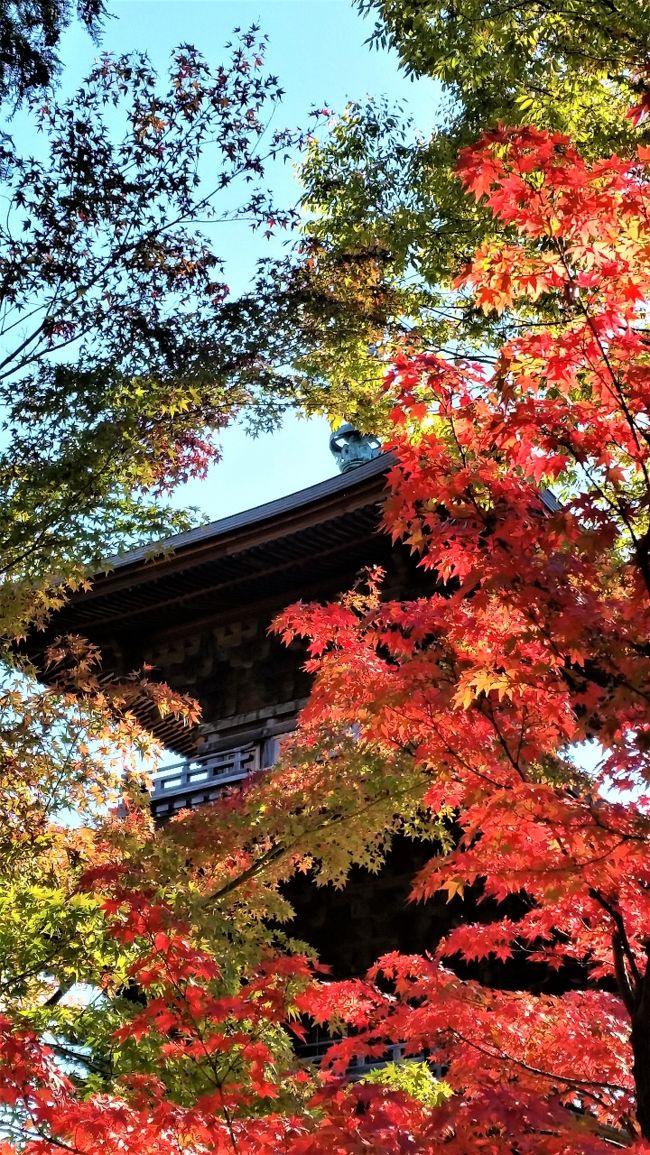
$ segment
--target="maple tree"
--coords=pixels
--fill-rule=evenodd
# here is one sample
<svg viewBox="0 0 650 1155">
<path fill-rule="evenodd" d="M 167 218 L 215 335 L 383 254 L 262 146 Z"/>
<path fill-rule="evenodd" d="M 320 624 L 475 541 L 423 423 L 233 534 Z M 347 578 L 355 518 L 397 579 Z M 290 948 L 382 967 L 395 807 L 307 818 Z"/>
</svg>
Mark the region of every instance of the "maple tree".
<svg viewBox="0 0 650 1155">
<path fill-rule="evenodd" d="M 57 50 L 63 32 L 73 22 L 73 12 L 94 40 L 98 39 L 106 12 L 103 0 L 78 0 L 74 7 L 70 0 L 5 0 L 0 15 L 0 100 L 11 96 L 17 104 L 29 92 L 46 88 L 60 71 L 61 63 Z"/>
<path fill-rule="evenodd" d="M 503 345 L 493 370 L 427 355 L 399 360 L 387 382 L 397 428 L 385 521 L 393 536 L 410 544 L 432 576 L 432 596 L 403 604 L 381 602 L 376 587 L 333 608 L 303 607 L 286 615 L 285 629 L 308 635 L 317 678 L 304 724 L 351 724 L 374 755 L 411 761 L 430 780 L 421 803 L 455 819 L 460 832 L 452 848 L 433 858 L 414 881 L 414 898 L 477 887 L 482 899 L 505 905 L 505 916 L 457 928 L 426 958 L 379 959 L 367 1039 L 408 1040 L 413 1050 L 432 1049 L 449 1063 L 448 1080 L 459 1096 L 438 1109 L 441 1140 L 447 1125 L 449 1150 L 605 1150 L 608 1141 L 643 1149 L 650 1136 L 648 982 L 648 703 L 649 489 L 648 149 L 631 158 L 586 162 L 564 136 L 499 128 L 461 156 L 461 179 L 514 234 L 511 242 L 479 248 L 457 286 L 487 313 L 551 297 L 557 318 L 531 325 Z M 459 976 L 456 960 L 509 959 L 513 954 L 569 974 L 570 963 L 584 967 L 582 987 L 554 996 L 490 989 Z M 599 766 L 589 774 L 572 751 L 587 740 L 599 743 Z M 510 895 L 522 900 L 517 916 L 506 908 Z M 544 496 L 543 486 L 552 485 L 562 502 Z M 340 1050 L 343 1056 L 360 1043 L 357 1037 Z"/>
<path fill-rule="evenodd" d="M 41 815 L 29 788 L 17 813 L 14 907 L 32 910 L 31 935 L 14 928 L 17 969 L 4 982 L 0 1058 L 6 1153 L 68 1151 L 357 1153 L 604 1154 L 615 1146 L 642 1154 L 650 1143 L 650 1055 L 648 845 L 650 538 L 650 348 L 646 316 L 650 289 L 650 152 L 642 147 L 632 159 L 585 160 L 565 137 L 532 129 L 498 129 L 461 157 L 462 180 L 511 230 L 511 241 L 479 249 L 457 286 L 488 311 L 547 296 L 557 306 L 555 319 L 529 326 L 503 345 L 495 367 L 405 352 L 386 380 L 393 431 L 385 527 L 412 548 L 432 582 L 429 596 L 402 603 L 383 600 L 379 573 L 335 604 L 290 607 L 276 625 L 288 637 L 307 636 L 315 689 L 278 766 L 232 794 L 155 830 L 138 790 L 128 796 L 126 817 L 103 817 L 77 831 L 46 820 L 39 849 L 33 836 Z M 479 901 L 477 921 L 460 923 L 424 956 L 386 956 L 358 980 L 333 981 L 292 938 L 284 882 L 298 869 L 340 885 L 354 864 L 377 870 L 396 832 L 432 840 L 431 859 L 414 880 L 413 898 L 471 890 Z M 105 687 L 81 646 L 58 709 L 74 709 L 80 687 L 106 727 L 126 689 Z M 340 1038 L 321 1072 L 297 1061 L 290 1040 L 319 1022 Z M 359 1083 L 344 1078 L 352 1055 L 383 1057 L 388 1043 L 401 1045 L 407 1061 Z M 518 984 L 482 981 L 480 963 L 517 960 Z M 73 753 L 74 780 L 105 774 L 89 746 Z M 60 994 L 79 978 L 98 991 L 90 1007 Z M 557 977 L 553 994 L 524 981 L 530 963 Z M 429 1077 L 426 1058 L 446 1065 L 445 1087 Z M 583 768 L 585 742 L 599 750 L 596 769 Z"/>
<path fill-rule="evenodd" d="M 0 403 L 3 415 L 3 441 L 0 449 L 2 572 L 7 581 L 0 594 L 1 631 L 11 637 L 61 595 L 63 579 L 79 580 L 89 567 L 134 542 L 156 539 L 190 522 L 164 502 L 169 489 L 191 476 L 201 476 L 218 454 L 219 430 L 243 412 L 253 428 L 270 428 L 291 399 L 291 389 L 271 332 L 260 325 L 250 293 L 235 297 L 226 285 L 219 245 L 219 225 L 236 221 L 267 232 L 291 224 L 294 214 L 277 205 L 266 186 L 268 166 L 300 144 L 302 133 L 268 127 L 282 94 L 277 78 L 264 72 L 265 39 L 255 26 L 237 33 L 222 64 L 214 68 L 190 45 L 177 49 L 167 79 L 161 79 L 143 54 L 100 57 L 77 92 L 65 99 L 37 92 L 25 98 L 22 115 L 34 131 L 32 154 L 5 135 L 0 146 L 1 180 L 8 207 L 0 229 L 0 341 Z"/>
<path fill-rule="evenodd" d="M 401 69 L 417 81 L 415 112 L 380 97 L 352 102 L 315 134 L 300 169 L 304 192 L 304 253 L 292 279 L 307 301 L 303 363 L 314 382 L 310 401 L 377 433 L 384 413 L 376 401 L 384 369 L 408 333 L 413 351 L 463 352 L 486 357 L 523 322 L 546 309 L 548 299 L 527 300 L 523 318 L 512 304 L 506 314 L 483 313 L 453 291 L 454 280 L 476 247 L 488 240 L 505 239 L 509 229 L 483 205 L 462 196 L 456 170 L 460 151 L 498 123 L 535 126 L 568 134 L 588 159 L 630 154 L 639 139 L 647 141 L 648 121 L 625 115 L 631 106 L 641 107 L 648 90 L 647 64 L 650 41 L 650 21 L 645 0 L 550 0 L 510 5 L 494 0 L 459 0 L 452 5 L 435 0 L 358 0 L 355 6 L 368 18 L 371 47 L 396 52 Z"/>
<path fill-rule="evenodd" d="M 286 637 L 307 636 L 315 690 L 278 767 L 232 796 L 154 829 L 138 763 L 156 755 L 128 712 L 135 693 L 193 719 L 193 707 L 140 674 L 117 685 L 101 674 L 96 654 L 74 639 L 49 652 L 59 685 L 45 692 L 20 670 L 4 667 L 0 689 L 0 806 L 8 821 L 0 841 L 0 1152 L 52 1152 L 335 1153 L 605 1153 L 614 1145 L 642 1153 L 650 1146 L 650 1057 L 648 837 L 650 517 L 649 150 L 626 145 L 626 156 L 594 160 L 556 133 L 498 128 L 460 157 L 460 179 L 494 226 L 453 287 L 468 316 L 484 315 L 502 344 L 489 363 L 401 351 L 381 395 L 394 456 L 384 517 L 388 532 L 410 546 L 431 578 L 430 596 L 402 604 L 383 600 L 378 573 L 334 606 L 293 606 L 277 624 Z M 65 592 L 50 576 L 76 581 L 99 552 L 164 523 L 158 504 L 148 512 L 138 491 L 200 470 L 214 449 L 203 436 L 258 399 L 263 421 L 282 391 L 270 359 L 260 372 L 258 334 L 236 345 L 260 302 L 224 302 L 215 252 L 193 231 L 193 162 L 218 108 L 225 186 L 242 169 L 257 178 L 261 106 L 278 88 L 260 82 L 246 42 L 216 81 L 191 50 L 177 55 L 171 96 L 154 96 L 155 79 L 143 61 L 103 61 L 79 98 L 39 112 L 54 144 L 54 169 L 6 153 L 16 212 L 34 231 L 9 239 L 4 274 L 7 327 L 25 324 L 26 302 L 35 303 L 34 328 L 9 351 L 4 397 L 10 434 L 0 462 L 6 478 L 2 631 L 10 636 L 48 613 Z M 297 870 L 340 886 L 353 866 L 379 870 L 395 833 L 430 841 L 431 859 L 414 881 L 413 898 L 470 893 L 479 901 L 477 921 L 456 927 L 424 956 L 380 958 L 368 976 L 334 982 L 292 932 L 285 884 Z M 292 1043 L 315 1021 L 338 1038 L 322 1071 L 298 1061 Z M 127 101 L 129 129 L 110 167 L 99 112 L 104 100 Z M 383 1059 L 388 1044 L 399 1044 L 406 1059 L 354 1084 L 344 1074 L 357 1054 Z M 529 963 L 557 977 L 552 993 L 535 991 L 523 976 Z M 599 766 L 588 773 L 575 750 L 587 741 L 599 749 Z M 481 980 L 484 959 L 503 963 L 501 987 Z M 369 247 L 367 266 L 381 289 L 382 248 Z M 252 132 L 242 139 L 224 101 L 234 101 Z M 183 217 L 169 245 L 169 207 L 175 196 Z M 129 774 L 123 814 L 105 812 Z M 270 206 L 257 190 L 247 208 L 264 220 Z M 129 257 L 123 251 L 135 219 L 143 226 Z M 124 186 L 126 156 L 144 179 Z M 447 1067 L 444 1085 L 431 1076 L 426 1059 Z"/>
</svg>

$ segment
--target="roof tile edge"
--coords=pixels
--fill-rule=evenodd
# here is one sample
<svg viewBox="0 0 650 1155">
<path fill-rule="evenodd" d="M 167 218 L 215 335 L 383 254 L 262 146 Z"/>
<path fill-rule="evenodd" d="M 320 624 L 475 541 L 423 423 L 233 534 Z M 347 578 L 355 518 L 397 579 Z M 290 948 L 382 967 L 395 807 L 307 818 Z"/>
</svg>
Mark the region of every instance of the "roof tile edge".
<svg viewBox="0 0 650 1155">
<path fill-rule="evenodd" d="M 163 540 L 132 549 L 124 554 L 108 558 L 101 572 L 106 573 L 145 561 L 154 561 L 190 546 L 274 517 L 309 504 L 313 501 L 353 488 L 365 480 L 373 478 L 386 472 L 392 463 L 392 454 L 386 453 L 344 474 L 338 474 L 300 490 L 249 509 L 183 532 Z"/>
</svg>

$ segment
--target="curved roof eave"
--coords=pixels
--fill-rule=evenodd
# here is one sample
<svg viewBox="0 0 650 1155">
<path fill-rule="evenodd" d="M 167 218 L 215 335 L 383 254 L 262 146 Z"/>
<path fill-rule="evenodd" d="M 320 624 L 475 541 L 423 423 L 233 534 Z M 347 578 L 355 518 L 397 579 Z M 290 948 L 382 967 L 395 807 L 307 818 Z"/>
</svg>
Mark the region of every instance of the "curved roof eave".
<svg viewBox="0 0 650 1155">
<path fill-rule="evenodd" d="M 107 559 L 106 568 L 103 572 L 107 574 L 143 563 L 154 563 L 172 555 L 191 553 L 196 549 L 202 549 L 219 539 L 257 528 L 273 522 L 280 528 L 284 519 L 295 513 L 308 510 L 310 506 L 316 507 L 325 500 L 343 497 L 361 487 L 363 482 L 382 477 L 393 462 L 392 454 L 381 454 L 380 456 L 343 474 L 337 475 L 288 495 L 175 535 L 157 542 L 133 549 L 123 554 Z"/>
</svg>

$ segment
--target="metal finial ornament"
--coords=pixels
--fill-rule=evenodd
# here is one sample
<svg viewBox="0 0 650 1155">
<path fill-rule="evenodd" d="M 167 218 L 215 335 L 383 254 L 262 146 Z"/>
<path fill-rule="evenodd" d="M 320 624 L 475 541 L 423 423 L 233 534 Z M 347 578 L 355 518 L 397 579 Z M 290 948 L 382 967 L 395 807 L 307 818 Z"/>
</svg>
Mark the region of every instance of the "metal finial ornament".
<svg viewBox="0 0 650 1155">
<path fill-rule="evenodd" d="M 381 449 L 381 444 L 378 438 L 371 434 L 363 434 L 349 423 L 344 423 L 331 433 L 329 444 L 331 451 L 337 463 L 340 472 L 345 473 L 379 456 Z"/>
</svg>

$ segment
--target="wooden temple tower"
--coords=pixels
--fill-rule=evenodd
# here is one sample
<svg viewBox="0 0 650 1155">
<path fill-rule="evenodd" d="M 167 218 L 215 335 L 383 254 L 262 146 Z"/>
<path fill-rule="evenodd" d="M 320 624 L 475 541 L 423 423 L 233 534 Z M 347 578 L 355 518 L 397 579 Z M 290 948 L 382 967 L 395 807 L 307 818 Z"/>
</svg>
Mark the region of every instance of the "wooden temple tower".
<svg viewBox="0 0 650 1155">
<path fill-rule="evenodd" d="M 154 818 L 163 822 L 184 807 L 202 805 L 255 770 L 272 766 L 282 737 L 294 728 L 296 717 L 309 692 L 309 678 L 301 668 L 306 654 L 298 642 L 286 648 L 268 629 L 277 612 L 299 600 L 329 600 L 351 587 L 365 567 L 379 565 L 385 569 L 387 596 L 411 596 L 428 589 L 433 579 L 416 569 L 408 549 L 393 544 L 379 528 L 389 458 L 378 451 L 378 443 L 346 427 L 331 439 L 340 474 L 296 493 L 178 535 L 161 544 L 161 550 L 136 549 L 113 562 L 110 572 L 96 576 L 89 591 L 77 594 L 53 617 L 45 639 L 41 633 L 29 646 L 35 657 L 54 637 L 67 633 L 80 634 L 101 649 L 103 670 L 119 676 L 149 666 L 150 676 L 198 700 L 202 713 L 201 723 L 192 729 L 172 717 L 161 718 L 144 694 L 131 708 L 170 753 L 170 762 L 156 777 L 151 802 Z M 294 933 L 310 942 L 339 975 L 359 973 L 381 952 L 392 949 L 415 950 L 431 946 L 450 917 L 442 902 L 417 907 L 406 905 L 412 873 L 432 851 L 399 839 L 383 872 L 377 877 L 355 869 L 345 890 L 318 889 L 303 876 L 291 887 L 291 899 L 298 912 Z"/>
<path fill-rule="evenodd" d="M 157 554 L 149 547 L 132 551 L 111 563 L 110 572 L 94 577 L 91 590 L 75 595 L 52 620 L 45 641 L 65 633 L 81 634 L 101 650 L 103 669 L 119 677 L 148 666 L 151 677 L 195 698 L 201 707 L 201 723 L 193 728 L 172 717 L 161 718 L 144 697 L 133 706 L 141 721 L 179 761 L 163 770 L 155 783 L 151 806 L 156 819 L 165 820 L 183 807 L 200 805 L 253 770 L 273 765 L 280 737 L 294 728 L 296 716 L 308 693 L 310 681 L 301 668 L 305 656 L 299 644 L 288 648 L 268 631 L 275 614 L 295 600 L 330 599 L 351 586 L 364 566 L 380 563 L 391 572 L 391 585 L 400 586 L 409 567 L 408 558 L 377 531 L 387 466 L 385 456 L 377 456 L 353 469 L 299 492 L 178 535 L 161 544 Z M 39 648 L 44 644 L 42 634 L 34 639 Z"/>
<path fill-rule="evenodd" d="M 346 426 L 331 437 L 341 474 L 288 496 L 172 537 L 157 550 L 136 549 L 113 562 L 110 572 L 96 576 L 89 591 L 75 595 L 52 619 L 47 634 L 34 637 L 27 645 L 36 662 L 48 642 L 65 633 L 81 634 L 101 649 L 103 670 L 121 677 L 148 665 L 151 677 L 199 700 L 203 718 L 193 729 L 171 716 L 161 717 L 145 695 L 129 705 L 170 753 L 170 762 L 156 777 L 150 805 L 157 821 L 164 822 L 183 808 L 206 804 L 256 770 L 273 766 L 282 736 L 290 732 L 309 691 L 309 678 L 303 669 L 304 649 L 298 642 L 286 647 L 268 628 L 278 612 L 295 601 L 330 600 L 350 588 L 366 566 L 379 565 L 385 570 L 386 597 L 406 598 L 428 593 L 436 577 L 416 566 L 408 548 L 393 544 L 379 528 L 389 457 L 379 452 L 378 444 Z M 317 888 L 307 875 L 298 876 L 287 889 L 297 917 L 290 932 L 310 943 L 338 978 L 362 973 L 379 955 L 392 950 L 417 953 L 433 949 L 450 927 L 467 918 L 490 918 L 489 903 L 477 907 L 471 896 L 446 903 L 444 894 L 417 905 L 407 902 L 413 875 L 431 856 L 431 845 L 398 837 L 379 875 L 354 868 L 345 889 Z M 487 985 L 553 989 L 557 980 L 543 968 L 485 961 L 473 969 Z M 557 507 L 552 495 L 544 494 L 545 505 Z"/>
</svg>

